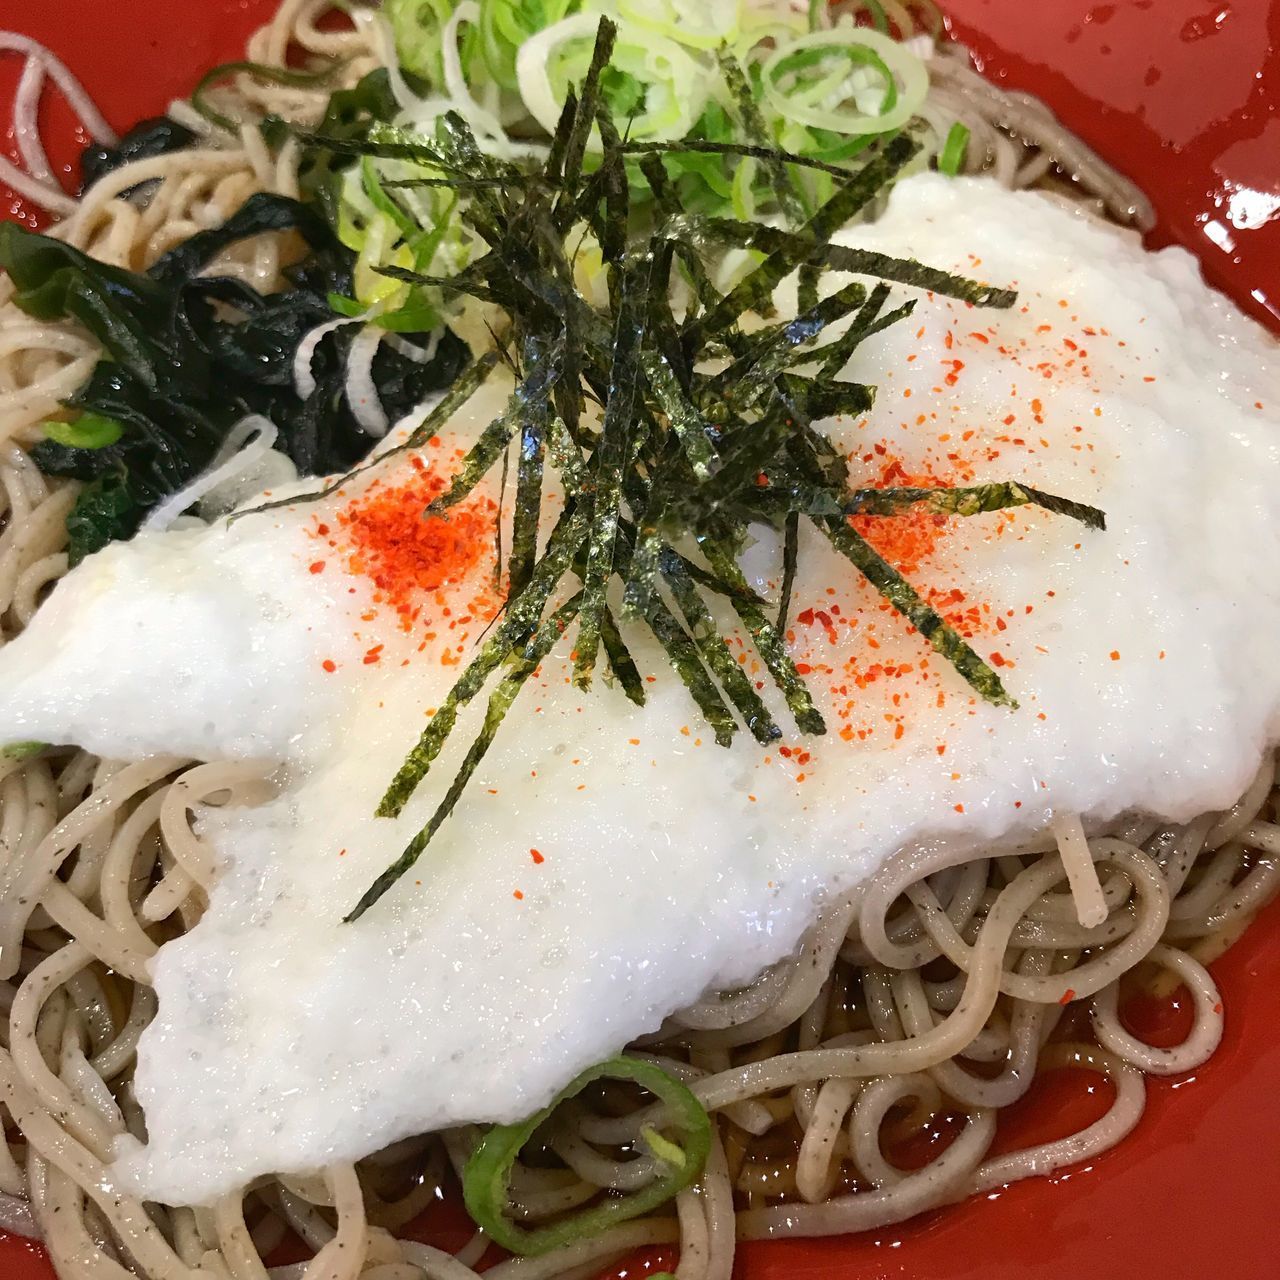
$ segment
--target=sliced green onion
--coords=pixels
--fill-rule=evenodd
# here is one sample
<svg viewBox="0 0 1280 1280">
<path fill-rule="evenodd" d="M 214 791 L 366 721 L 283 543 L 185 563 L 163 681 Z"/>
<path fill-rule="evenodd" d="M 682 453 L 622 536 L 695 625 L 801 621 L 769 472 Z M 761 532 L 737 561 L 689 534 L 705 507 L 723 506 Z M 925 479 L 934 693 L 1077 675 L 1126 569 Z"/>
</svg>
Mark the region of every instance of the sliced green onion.
<svg viewBox="0 0 1280 1280">
<path fill-rule="evenodd" d="M 756 202 L 754 184 L 758 168 L 758 162 L 749 157 L 743 159 L 735 166 L 732 186 L 730 208 L 735 219 L 746 222 L 754 221 L 756 217 Z"/>
<path fill-rule="evenodd" d="M 12 761 L 24 761 L 34 757 L 44 750 L 49 744 L 37 741 L 19 741 L 7 745 L 0 749 L 0 759 Z"/>
<path fill-rule="evenodd" d="M 875 30 L 887 36 L 891 35 L 890 26 L 886 12 L 879 0 L 861 0 L 862 7 L 867 11 Z"/>
<path fill-rule="evenodd" d="M 740 32 L 744 7 L 743 0 L 629 0 L 618 0 L 618 12 L 622 18 L 655 31 L 676 42 L 697 49 L 711 50 L 735 42 Z"/>
<path fill-rule="evenodd" d="M 383 0 L 383 13 L 392 27 L 398 59 L 403 67 L 426 80 L 434 87 L 439 87 L 443 82 L 442 32 L 454 9 L 453 0 Z"/>
<path fill-rule="evenodd" d="M 407 184 L 424 178 L 431 180 L 438 171 L 429 166 L 399 159 L 365 155 L 343 175 L 338 205 L 337 230 L 341 241 L 358 254 L 354 270 L 355 300 L 363 310 L 382 303 L 386 317 L 414 303 L 413 293 L 400 282 L 380 273 L 386 267 L 427 271 L 448 235 L 462 232 L 452 216 L 458 201 L 457 193 L 429 187 L 413 191 Z M 378 125 L 370 130 L 371 143 L 398 143 L 411 136 L 392 126 Z M 389 185 L 396 186 L 419 213 L 417 219 L 390 193 Z M 385 171 L 389 165 L 396 176 L 390 184 Z M 381 327 L 391 328 L 396 326 L 380 319 Z"/>
<path fill-rule="evenodd" d="M 704 113 L 714 78 L 714 70 L 674 41 L 633 23 L 620 23 L 610 70 L 614 77 L 629 77 L 642 89 L 643 107 L 630 119 L 622 122 L 630 139 L 676 140 L 685 137 Z M 524 41 L 516 60 L 518 87 L 528 111 L 549 134 L 554 134 L 571 86 L 581 82 L 589 68 L 600 18 L 593 13 L 571 16 Z M 602 146 L 594 133 L 589 147 L 598 154 Z"/>
<path fill-rule="evenodd" d="M 939 171 L 948 176 L 955 177 L 960 173 L 966 159 L 971 135 L 969 128 L 957 121 L 951 127 L 937 163 Z"/>
<path fill-rule="evenodd" d="M 48 439 L 66 447 L 92 450 L 104 448 L 117 442 L 125 432 L 122 424 L 116 420 L 96 413 L 86 412 L 73 422 L 49 421 L 42 424 L 41 430 Z"/>
<path fill-rule="evenodd" d="M 733 47 L 733 52 L 740 57 L 745 57 L 753 50 L 771 40 L 778 44 L 789 41 L 809 31 L 807 12 L 795 10 L 786 5 L 748 3 L 743 12 L 740 35 Z"/>
<path fill-rule="evenodd" d="M 350 318 L 363 318 L 369 324 L 386 331 L 400 333 L 426 333 L 436 328 L 443 322 L 439 310 L 426 298 L 419 293 L 411 292 L 409 299 L 404 305 L 395 310 L 387 312 L 371 312 L 367 306 L 355 299 L 332 293 L 327 296 L 328 304 L 335 313 Z"/>
<path fill-rule="evenodd" d="M 670 1200 L 699 1176 L 711 1148 L 711 1120 L 689 1088 L 660 1069 L 642 1060 L 619 1057 L 591 1068 L 579 1075 L 545 1108 L 520 1124 L 499 1126 L 489 1130 L 467 1163 L 462 1176 L 465 1205 L 474 1222 L 497 1244 L 517 1255 L 537 1255 L 598 1234 L 608 1227 L 645 1213 Z M 681 1143 L 647 1128 L 640 1137 L 661 1170 L 652 1182 L 626 1197 L 612 1198 L 549 1225 L 530 1229 L 517 1224 L 511 1216 L 509 1187 L 512 1170 L 520 1152 L 560 1103 L 576 1096 L 594 1082 L 604 1079 L 627 1080 L 639 1085 L 663 1104 L 671 1126 L 681 1133 Z"/>
<path fill-rule="evenodd" d="M 419 234 L 420 226 L 396 202 L 383 188 L 381 177 L 376 167 L 377 162 L 373 157 L 361 157 L 359 168 L 362 187 L 373 208 L 391 221 L 404 237 Z M 381 140 L 371 131 L 372 140 Z"/>
<path fill-rule="evenodd" d="M 350 318 L 363 316 L 366 310 L 365 305 L 358 300 L 341 294 L 330 292 L 327 296 L 328 305 L 337 314 Z"/>
<path fill-rule="evenodd" d="M 898 130 L 915 115 L 928 93 L 929 79 L 924 63 L 901 44 L 873 30 L 843 26 L 837 29 L 814 32 L 777 49 L 765 62 L 762 69 L 764 95 L 775 113 L 793 122 L 846 135 L 879 134 Z M 877 113 L 826 105 L 832 97 L 848 99 L 850 74 L 858 68 L 869 68 L 884 81 L 884 99 Z M 817 69 L 827 72 L 821 77 L 786 87 L 780 82 L 798 72 Z"/>
<path fill-rule="evenodd" d="M 507 89 L 517 89 L 516 60 L 519 49 L 530 37 L 562 20 L 579 7 L 579 0 L 479 0 L 481 52 L 488 70 L 498 84 Z"/>
</svg>

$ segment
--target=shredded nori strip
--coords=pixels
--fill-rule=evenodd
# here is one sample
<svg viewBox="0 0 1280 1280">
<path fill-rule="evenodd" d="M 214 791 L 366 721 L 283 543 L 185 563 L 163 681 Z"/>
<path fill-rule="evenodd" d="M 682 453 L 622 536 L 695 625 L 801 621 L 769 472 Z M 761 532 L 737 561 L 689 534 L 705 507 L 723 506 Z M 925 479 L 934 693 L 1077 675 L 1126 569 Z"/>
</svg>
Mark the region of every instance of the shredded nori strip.
<svg viewBox="0 0 1280 1280">
<path fill-rule="evenodd" d="M 575 597 L 542 623 L 521 652 L 508 660 L 507 670 L 489 699 L 481 729 L 445 794 L 426 825 L 411 841 L 399 858 L 378 877 L 343 921 L 348 923 L 358 919 L 415 864 L 445 820 L 449 817 L 471 778 L 495 740 L 503 719 L 528 680 L 559 640 L 578 608 L 580 597 Z"/>
<path fill-rule="evenodd" d="M 703 660 L 740 713 L 747 727 L 763 746 L 778 740 L 783 734 L 721 635 L 703 597 L 675 553 L 668 548 L 663 550 L 660 557 L 662 575 L 684 619 L 687 630 L 697 645 Z"/>
<path fill-rule="evenodd" d="M 586 532 L 585 513 L 578 513 L 560 523 L 524 592 L 507 606 L 505 618 L 495 635 L 488 640 L 454 686 L 408 756 L 379 804 L 376 816 L 397 817 L 436 759 L 455 723 L 459 708 L 478 694 L 488 678 L 506 659 L 513 647 L 536 629 L 548 600 L 576 556 Z"/>
<path fill-rule="evenodd" d="M 608 583 L 612 573 L 624 468 L 636 426 L 634 409 L 641 382 L 640 355 L 645 333 L 644 305 L 650 292 L 654 255 L 650 250 L 623 273 L 615 334 L 611 376 L 600 440 L 592 459 L 595 469 L 592 519 L 573 678 L 580 689 L 590 687 Z"/>
<path fill-rule="evenodd" d="M 610 672 L 617 681 L 630 701 L 637 706 L 645 706 L 646 696 L 643 680 L 619 628 L 618 624 L 611 611 L 607 607 L 601 617 L 601 637 L 609 662 Z"/>
<path fill-rule="evenodd" d="M 944 657 L 984 699 L 996 705 L 1017 706 L 994 671 L 934 609 L 923 600 L 907 580 L 846 522 L 837 518 L 827 518 L 824 522 L 829 540 L 920 633 L 940 655 Z"/>
<path fill-rule="evenodd" d="M 512 545 L 508 568 L 509 593 L 516 597 L 529 584 L 536 558 L 539 522 L 543 492 L 543 469 L 550 415 L 549 388 L 542 387 L 527 398 L 520 430 Z M 531 338 L 527 344 L 527 364 L 539 368 L 551 363 L 551 357 L 544 355 L 541 345 Z M 501 528 L 501 514 L 497 523 Z"/>
<path fill-rule="evenodd" d="M 437 515 L 468 497 L 501 456 L 528 413 L 545 412 L 549 387 L 558 375 L 559 357 L 558 348 L 547 353 L 511 395 L 506 411 L 487 426 L 465 457 L 448 490 L 433 501 L 427 509 L 427 515 Z"/>
<path fill-rule="evenodd" d="M 498 618 L 391 782 L 376 812 L 398 816 L 431 772 L 466 706 L 492 685 L 479 731 L 419 833 L 362 897 L 348 919 L 368 911 L 422 855 L 476 775 L 520 690 L 563 640 L 578 686 L 589 687 L 603 649 L 605 680 L 638 706 L 645 702 L 646 684 L 627 637 L 647 632 L 721 746 L 728 746 L 743 727 L 762 745 L 785 734 L 774 708 L 784 706 L 799 733 L 823 734 L 827 726 L 784 640 L 807 520 L 985 700 L 1016 706 L 997 675 L 851 523 L 852 517 L 891 517 L 917 507 L 945 516 L 973 516 L 1033 504 L 1101 530 L 1102 512 L 1016 481 L 937 489 L 853 487 L 849 462 L 813 423 L 871 410 L 876 388 L 839 377 L 862 342 L 911 315 L 918 298 L 891 305 L 894 283 L 993 308 L 1013 305 L 1014 293 L 884 254 L 830 243 L 833 233 L 878 201 L 919 149 L 908 132 L 874 142 L 849 167 L 810 161 L 770 146 L 737 63 L 726 70 L 743 136 L 741 143 L 633 143 L 620 136 L 602 90 L 616 32 L 602 18 L 589 72 L 564 106 L 546 162 L 536 169 L 485 156 L 460 116 L 445 116 L 432 140 L 401 133 L 369 142 L 336 138 L 335 153 L 414 160 L 439 173 L 423 181 L 467 194 L 457 213 L 485 247 L 464 270 L 447 279 L 390 267 L 383 274 L 495 305 L 505 313 L 502 346 L 472 366 L 405 448 L 420 443 L 469 397 L 500 359 L 512 365 L 516 385 L 504 410 L 480 433 L 444 493 L 423 514 L 442 514 L 508 459 L 516 442 L 512 547 L 500 561 L 508 595 Z M 703 217 L 685 210 L 662 161 L 683 149 L 760 161 L 791 228 Z M 758 524 L 772 525 L 782 536 L 781 598 L 767 602 L 747 582 L 738 558 Z M 723 294 L 712 285 L 702 254 L 718 244 L 746 247 L 764 256 L 740 283 Z M 578 288 L 574 259 L 586 229 L 604 257 L 607 303 L 589 301 Z M 826 202 L 808 214 L 790 170 L 808 167 L 837 180 Z M 796 319 L 765 325 L 778 284 L 798 271 L 801 303 Z M 552 476 L 562 497 L 556 525 L 540 550 L 539 525 Z M 832 270 L 861 277 L 821 298 L 821 285 Z M 636 166 L 653 199 L 632 209 Z M 769 681 L 753 682 L 739 660 L 756 656 Z"/>
<path fill-rule="evenodd" d="M 736 108 L 745 137 L 752 146 L 752 158 L 762 159 L 780 208 L 790 223 L 797 225 L 804 221 L 806 211 L 802 200 L 781 157 L 765 145 L 768 140 L 768 129 L 737 57 L 725 52 L 720 59 L 720 66 Z M 847 172 L 838 172 L 836 176 L 846 178 Z M 742 151 L 737 153 L 745 159 Z"/>
<path fill-rule="evenodd" d="M 866 208 L 901 171 L 919 150 L 919 145 L 905 135 L 898 135 L 859 172 L 846 181 L 798 232 L 775 232 L 762 224 L 752 224 L 749 246 L 766 252 L 769 256 L 723 298 L 702 322 L 702 331 L 712 333 L 736 321 L 745 311 L 765 306 L 776 288 L 791 271 L 808 263 L 831 262 L 831 256 L 838 247 L 828 244 L 831 235 Z M 862 274 L 880 274 L 872 270 Z"/>
<path fill-rule="evenodd" d="M 629 155 L 660 155 L 687 152 L 763 160 L 770 165 L 793 166 L 814 170 L 844 180 L 850 175 L 848 167 L 829 163 L 818 158 L 801 155 L 765 144 L 734 143 L 688 138 L 677 142 L 627 141 L 622 144 L 623 153 Z"/>
<path fill-rule="evenodd" d="M 778 616 L 778 630 L 785 632 L 788 622 L 792 594 L 798 567 L 798 547 L 800 512 L 793 510 L 787 513 L 784 524 L 783 573 L 779 595 Z"/>
<path fill-rule="evenodd" d="M 711 540 L 705 540 L 702 546 L 712 567 L 729 580 L 730 586 L 737 589 L 730 598 L 776 684 L 783 694 L 797 725 L 803 733 L 819 735 L 826 733 L 825 723 L 786 648 L 784 640 L 785 622 L 774 625 L 767 616 L 765 602 L 747 592 L 747 584 L 733 554 Z"/>
<path fill-rule="evenodd" d="M 866 515 L 891 516 L 900 514 L 914 506 L 923 506 L 935 514 L 969 516 L 1014 508 L 1033 504 L 1053 513 L 1071 517 L 1091 528 L 1102 531 L 1106 528 L 1105 515 L 1100 509 L 1051 495 L 1017 482 L 1004 482 L 967 487 L 861 489 L 853 492 L 844 507 L 844 515 Z"/>
<path fill-rule="evenodd" d="M 640 356 L 653 394 L 677 435 L 698 480 L 708 480 L 719 469 L 719 459 L 711 440 L 712 430 L 693 403 L 688 398 L 672 370 L 668 360 L 660 351 L 647 351 Z"/>
</svg>

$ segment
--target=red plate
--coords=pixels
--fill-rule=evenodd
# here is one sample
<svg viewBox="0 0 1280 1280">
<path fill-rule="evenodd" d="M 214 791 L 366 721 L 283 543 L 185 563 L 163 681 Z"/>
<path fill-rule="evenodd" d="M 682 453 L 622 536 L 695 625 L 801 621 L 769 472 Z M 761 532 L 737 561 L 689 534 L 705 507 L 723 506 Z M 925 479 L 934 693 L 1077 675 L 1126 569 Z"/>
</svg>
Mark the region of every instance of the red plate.
<svg viewBox="0 0 1280 1280">
<path fill-rule="evenodd" d="M 750 1280 L 1129 1280 L 1193 1280 L 1223 1273 L 1250 1280 L 1278 1273 L 1280 1218 L 1274 1199 L 1280 1175 L 1280 918 L 1277 904 L 1215 968 L 1227 1005 L 1226 1039 L 1212 1062 L 1190 1079 L 1150 1083 L 1148 1111 L 1131 1139 L 1092 1164 L 946 1210 L 902 1228 L 857 1238 L 746 1246 L 738 1273 Z M 1153 243 L 1181 243 L 1200 256 L 1210 279 L 1280 329 L 1280 4 L 1262 0 L 949 0 L 954 31 L 976 50 L 988 75 L 1006 85 L 1035 92 L 1153 196 L 1162 219 Z M 120 129 L 188 90 L 201 69 L 240 54 L 246 35 L 272 11 L 277 0 L 119 0 L 96 6 L 78 0 L 0 0 L 0 26 L 21 30 L 49 44 L 68 61 Z M 1061 1076 L 1042 1081 L 1010 1125 L 1024 1141 L 1044 1141 L 1088 1123 L 1104 1101 Z M 7 1280 L 53 1280 L 39 1248 L 0 1234 L 0 1276 Z M 70 121 L 53 110 L 48 124 L 62 135 L 53 159 L 70 164 L 76 151 Z M 0 103 L 8 103 L 17 72 L 0 63 Z M 31 214 L 13 201 L 12 216 Z"/>
</svg>

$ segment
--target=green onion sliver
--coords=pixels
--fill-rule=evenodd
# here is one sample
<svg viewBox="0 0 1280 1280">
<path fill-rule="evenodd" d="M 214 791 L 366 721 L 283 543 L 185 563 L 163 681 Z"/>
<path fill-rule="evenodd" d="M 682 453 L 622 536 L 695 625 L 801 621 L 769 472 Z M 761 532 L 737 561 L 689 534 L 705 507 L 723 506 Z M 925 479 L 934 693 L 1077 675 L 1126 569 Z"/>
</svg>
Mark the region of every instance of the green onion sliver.
<svg viewBox="0 0 1280 1280">
<path fill-rule="evenodd" d="M 493 0 L 479 0 L 479 28 L 481 52 L 486 66 L 496 82 L 504 89 L 513 90 L 517 89 L 516 59 L 520 48 L 532 36 L 562 20 L 579 6 L 575 0 Z"/>
<path fill-rule="evenodd" d="M 928 93 L 929 79 L 924 63 L 901 44 L 871 29 L 844 27 L 814 32 L 777 49 L 762 66 L 762 80 L 765 95 L 774 112 L 795 123 L 848 135 L 879 134 L 901 129 L 917 112 Z M 881 111 L 875 114 L 829 108 L 824 102 L 859 67 L 870 67 L 884 80 L 885 96 Z M 825 64 L 834 59 L 836 73 L 814 86 L 785 90 L 779 82 L 791 73 Z"/>
<path fill-rule="evenodd" d="M 868 14 L 875 30 L 887 36 L 891 36 L 890 26 L 886 12 L 879 0 L 862 0 L 862 7 Z"/>
<path fill-rule="evenodd" d="M 618 24 L 618 36 L 611 64 L 615 71 L 631 77 L 643 90 L 644 108 L 626 122 L 630 139 L 672 141 L 686 137 L 702 115 L 716 80 L 712 69 L 683 46 L 651 30 L 626 22 Z M 550 135 L 555 132 L 570 85 L 581 80 L 588 67 L 600 20 L 594 13 L 577 13 L 533 35 L 521 46 L 515 62 L 518 87 L 526 109 Z M 602 142 L 594 130 L 587 149 L 594 154 L 602 152 Z"/>
<path fill-rule="evenodd" d="M 453 10 L 452 0 L 383 0 L 382 15 L 390 25 L 395 42 L 397 56 L 402 67 L 421 77 L 434 87 L 442 86 L 444 79 L 441 34 Z"/>
<path fill-rule="evenodd" d="M 619 0 L 618 11 L 623 19 L 654 31 L 678 43 L 695 49 L 711 50 L 733 45 L 739 37 L 744 7 L 743 0 L 700 0 L 695 4 L 682 3 L 678 0 Z"/>
<path fill-rule="evenodd" d="M 472 1220 L 497 1244 L 518 1255 L 538 1255 L 594 1236 L 617 1223 L 642 1215 L 671 1199 L 701 1175 L 711 1144 L 711 1120 L 689 1088 L 652 1064 L 637 1059 L 618 1057 L 592 1067 L 575 1078 L 548 1106 L 520 1124 L 497 1126 L 486 1134 L 467 1163 L 463 1173 L 464 1201 Z M 624 1197 L 612 1198 L 546 1226 L 529 1229 L 517 1224 L 509 1214 L 509 1182 L 518 1154 L 559 1103 L 579 1095 L 588 1085 L 603 1079 L 630 1080 L 652 1094 L 665 1108 L 668 1126 L 680 1133 L 680 1143 L 653 1130 L 643 1130 L 641 1137 L 661 1171 L 651 1183 Z"/>
<path fill-rule="evenodd" d="M 51 420 L 42 424 L 41 430 L 48 439 L 66 447 L 93 450 L 107 447 L 117 442 L 124 433 L 124 427 L 119 421 L 93 412 L 85 412 L 77 419 L 71 422 Z"/>
<path fill-rule="evenodd" d="M 938 170 L 947 176 L 956 177 L 960 172 L 966 159 L 971 135 L 970 129 L 959 121 L 952 125 L 938 160 Z"/>
</svg>

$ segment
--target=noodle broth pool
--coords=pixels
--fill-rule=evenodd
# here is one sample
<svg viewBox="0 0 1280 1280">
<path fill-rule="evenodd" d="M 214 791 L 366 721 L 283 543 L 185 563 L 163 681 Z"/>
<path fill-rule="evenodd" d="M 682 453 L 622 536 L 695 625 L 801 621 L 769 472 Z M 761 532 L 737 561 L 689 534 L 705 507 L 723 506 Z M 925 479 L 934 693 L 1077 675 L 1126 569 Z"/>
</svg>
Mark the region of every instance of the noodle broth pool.
<svg viewBox="0 0 1280 1280">
<path fill-rule="evenodd" d="M 947 1254 L 946 1275 L 956 1274 L 956 1257 L 966 1250 L 983 1258 L 982 1274 L 988 1276 L 999 1273 L 992 1271 L 992 1267 L 1000 1265 L 992 1256 L 991 1242 L 986 1239 L 987 1221 L 979 1213 L 980 1207 L 973 1206 L 952 1215 L 942 1215 L 943 1219 L 918 1229 L 910 1229 L 908 1243 L 901 1252 L 902 1256 L 908 1256 L 911 1248 L 927 1249 L 927 1245 L 914 1245 L 915 1236 L 936 1240 L 940 1234 L 950 1239 L 951 1230 L 961 1231 L 966 1230 L 963 1217 L 971 1217 L 980 1224 L 966 1244 L 964 1239 L 960 1240 L 958 1249 L 953 1241 L 951 1252 Z M 750 1246 L 748 1253 L 752 1275 L 756 1274 L 754 1268 L 758 1266 L 763 1269 L 758 1274 L 769 1274 L 769 1268 L 781 1265 L 784 1257 L 788 1265 L 804 1267 L 807 1262 L 817 1263 L 820 1259 L 829 1266 L 850 1266 L 851 1272 L 857 1243 L 836 1242 L 829 1244 L 797 1244 L 775 1245 L 766 1249 Z M 1226 993 L 1232 1011 L 1229 1020 L 1229 1043 L 1224 1052 L 1230 1051 L 1235 1019 L 1239 1018 L 1242 1023 L 1253 1015 L 1244 1013 L 1246 997 L 1237 995 L 1229 983 Z M 1043 1214 L 1037 1230 L 1042 1232 L 1044 1219 L 1053 1221 L 1053 1217 L 1073 1216 L 1073 1205 L 1065 1210 L 1061 1206 L 1062 1198 L 1060 1193 L 1057 1199 L 1046 1199 L 1047 1209 Z M 1200 1089 L 1209 1089 L 1213 1078 L 1217 1078 L 1228 1065 L 1228 1060 L 1216 1061 L 1203 1073 L 1206 1078 L 1197 1083 L 1197 1088 L 1183 1097 L 1196 1097 Z M 1022 1187 L 1011 1191 L 1004 1199 L 1011 1203 L 1036 1202 L 1044 1189 L 1040 1187 Z M 1125 1164 L 1128 1153 L 1123 1149 L 1107 1156 L 1102 1163 L 1107 1176 L 1116 1176 L 1111 1171 Z M 1070 1244 L 1055 1239 L 1052 1250 L 1053 1266 L 1059 1265 L 1059 1259 L 1069 1256 Z M 1265 981 L 1266 972 L 1256 967 L 1250 972 L 1242 956 L 1241 962 L 1252 986 Z M 1273 930 L 1275 926 L 1275 912 L 1273 909 L 1268 917 L 1262 921 L 1254 933 L 1264 932 L 1269 922 Z M 1233 966 L 1233 957 L 1229 956 L 1221 965 L 1222 972 L 1228 973 Z M 1080 1194 L 1080 1178 L 1073 1178 L 1073 1196 Z M 1129 1142 L 1135 1144 L 1143 1143 L 1144 1133 L 1140 1132 Z M 1172 1169 L 1172 1160 L 1170 1156 L 1170 1165 L 1159 1164 L 1152 1166 L 1154 1170 Z M 1159 1099 L 1166 1091 L 1157 1084 L 1152 1090 Z M 1151 1261 L 1151 1252 L 1140 1255 L 1139 1261 L 1145 1263 Z M 1180 1252 L 1176 1255 L 1183 1264 L 1187 1263 L 1187 1254 Z M 1019 1246 L 1025 1250 L 1035 1238 L 1034 1234 L 1031 1240 Z M 1138 1161 L 1138 1147 L 1135 1145 L 1133 1158 Z M 1230 1125 L 1224 1125 L 1224 1132 L 1230 1132 Z M 1142 1275 L 1142 1271 L 1138 1270 L 1128 1274 Z M 1181 1100 L 1175 1097 L 1170 1109 L 1171 1114 L 1173 1104 Z M 1172 1149 L 1172 1143 L 1166 1143 L 1166 1148 Z M 1025 1274 L 1025 1252 L 1022 1274 Z M 955 1222 L 954 1228 L 949 1224 L 953 1218 Z M 1056 1275 L 1056 1272 L 1046 1272 L 1046 1275 Z M 1092 1274 L 1101 1274 L 1094 1268 Z M 1240 1012 L 1235 1010 L 1239 1003 Z M 1103 1198 L 1101 1203 L 1105 1206 L 1106 1202 Z M 1153 1107 L 1158 1104 L 1153 1099 Z M 1098 1183 L 1104 1180 L 1099 1176 Z"/>
</svg>

